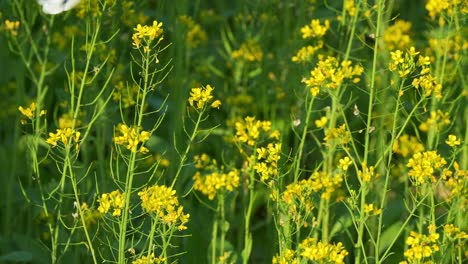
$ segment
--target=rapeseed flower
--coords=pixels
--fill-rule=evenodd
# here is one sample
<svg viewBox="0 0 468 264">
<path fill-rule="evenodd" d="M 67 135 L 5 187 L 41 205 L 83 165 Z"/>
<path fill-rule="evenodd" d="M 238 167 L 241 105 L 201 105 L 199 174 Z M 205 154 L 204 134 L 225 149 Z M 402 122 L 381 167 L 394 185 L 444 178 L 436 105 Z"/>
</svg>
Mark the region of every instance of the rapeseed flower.
<svg viewBox="0 0 468 264">
<path fill-rule="evenodd" d="M 114 142 L 118 145 L 124 145 L 129 150 L 134 153 L 139 152 L 146 153 L 150 150 L 143 146 L 144 143 L 150 139 L 151 133 L 148 131 L 141 130 L 137 132 L 138 131 L 136 127 L 129 127 L 124 124 L 118 124 L 116 132 L 117 135 L 113 138 Z M 140 146 L 138 150 L 139 144 Z"/>
<path fill-rule="evenodd" d="M 429 182 L 435 182 L 436 180 L 434 175 L 436 170 L 441 168 L 447 163 L 444 158 L 438 155 L 436 151 L 426 151 L 424 152 L 419 152 L 413 155 L 407 164 L 407 167 L 411 168 L 408 174 L 411 180 L 416 186 Z"/>
<path fill-rule="evenodd" d="M 162 257 L 155 257 L 154 253 L 151 253 L 149 256 L 145 255 L 144 255 L 137 259 L 133 261 L 132 260 L 132 264 L 156 264 L 167 263 L 166 258 Z"/>
<path fill-rule="evenodd" d="M 138 196 L 140 197 L 141 201 L 141 205 L 144 211 L 151 214 L 155 215 L 166 224 L 170 226 L 177 225 L 179 232 L 188 228 L 184 225 L 189 221 L 190 214 L 184 214 L 182 205 L 180 205 L 178 199 L 176 195 L 176 191 L 169 187 L 162 185 L 155 185 L 153 186 L 144 188 L 142 191 L 138 192 Z"/>
<path fill-rule="evenodd" d="M 18 31 L 17 31 L 20 25 L 20 22 L 18 21 L 11 21 L 7 19 L 4 21 L 3 28 L 4 30 L 9 33 L 13 36 L 17 36 L 18 35 Z"/>
<path fill-rule="evenodd" d="M 344 145 L 351 141 L 352 139 L 351 134 L 346 128 L 345 124 L 344 124 L 337 128 L 331 128 L 326 130 L 324 139 L 325 143 L 326 146 L 330 146 L 333 144 L 339 144 Z"/>
<path fill-rule="evenodd" d="M 319 19 L 314 19 L 312 20 L 311 20 L 310 24 L 305 26 L 301 28 L 302 37 L 303 39 L 320 37 L 324 36 L 330 27 L 330 22 L 329 20 L 325 20 L 322 26 Z"/>
<path fill-rule="evenodd" d="M 195 168 L 199 169 L 193 177 L 194 182 L 194 189 L 199 191 L 206 195 L 211 200 L 213 200 L 219 192 L 234 191 L 238 187 L 240 183 L 240 178 L 238 169 L 233 169 L 226 172 L 222 165 L 219 169 L 216 159 L 211 159 L 207 154 L 203 154 L 200 156 L 195 156 Z"/>
<path fill-rule="evenodd" d="M 434 231 L 435 228 L 430 226 L 429 229 L 429 235 L 420 234 L 413 231 L 412 230 L 406 240 L 406 243 L 409 247 L 404 253 L 405 258 L 411 263 L 419 263 L 426 258 L 428 258 L 436 252 L 439 251 L 439 246 L 436 244 L 439 238 L 439 234 Z"/>
<path fill-rule="evenodd" d="M 138 24 L 134 29 L 135 33 L 132 36 L 133 43 L 132 43 L 136 48 L 140 48 L 143 44 L 146 52 L 149 51 L 151 45 L 153 41 L 157 38 L 158 38 L 158 42 L 162 40 L 163 29 L 162 27 L 163 23 L 161 22 L 153 21 L 153 23 L 151 26 Z"/>
<path fill-rule="evenodd" d="M 440 110 L 436 110 L 438 111 L 431 111 L 430 114 L 429 118 L 424 122 L 419 125 L 419 129 L 424 132 L 428 132 L 431 129 L 435 130 L 436 132 L 440 132 L 443 128 L 447 126 L 451 123 L 450 116 L 449 112 L 443 112 Z"/>
<path fill-rule="evenodd" d="M 338 168 L 342 170 L 343 171 L 347 171 L 349 167 L 349 166 L 353 164 L 353 161 L 347 156 L 339 160 L 339 163 Z"/>
<path fill-rule="evenodd" d="M 282 255 L 278 255 L 274 256 L 272 260 L 272 264 L 299 264 L 299 262 L 297 258 L 296 257 L 296 253 L 294 250 L 290 249 L 286 249 L 283 253 Z"/>
<path fill-rule="evenodd" d="M 451 147 L 455 147 L 461 144 L 460 138 L 459 140 L 456 135 L 450 134 L 445 142 L 447 142 L 445 143 Z"/>
<path fill-rule="evenodd" d="M 19 106 L 18 109 L 21 113 L 22 115 L 28 119 L 32 120 L 35 118 L 35 114 L 36 108 L 37 106 L 35 102 L 33 102 L 27 107 Z M 42 109 L 39 115 L 42 116 L 46 114 L 46 111 Z M 27 121 L 24 119 L 22 119 L 20 123 L 25 124 Z"/>
<path fill-rule="evenodd" d="M 348 253 L 341 242 L 339 242 L 336 244 L 331 244 L 319 241 L 314 238 L 305 238 L 300 244 L 298 248 L 301 257 L 303 257 L 308 260 L 315 261 L 321 263 L 326 263 L 345 264 L 344 259 L 348 254 Z"/>
<path fill-rule="evenodd" d="M 257 41 L 253 40 L 254 39 L 250 39 L 246 42 L 242 43 L 239 49 L 232 51 L 231 56 L 233 59 L 242 61 L 253 62 L 260 62 L 263 58 L 263 53 L 261 48 Z"/>
<path fill-rule="evenodd" d="M 281 143 L 269 143 L 266 148 L 262 147 L 256 149 L 257 153 L 257 160 L 253 168 L 260 176 L 260 180 L 264 182 L 278 175 L 278 162 L 281 156 Z"/>
<path fill-rule="evenodd" d="M 466 198 L 468 194 L 468 187 L 466 183 L 468 182 L 468 171 L 460 169 L 458 162 L 454 162 L 453 166 L 455 171 L 453 172 L 447 169 L 443 171 L 442 176 L 443 181 L 444 179 L 444 184 L 447 188 L 448 193 L 446 199 L 447 203 L 451 201 L 456 197 L 462 197 L 462 203 L 466 203 Z"/>
<path fill-rule="evenodd" d="M 115 190 L 110 193 L 105 193 L 101 195 L 101 196 L 98 200 L 99 204 L 98 211 L 102 214 L 106 214 L 109 210 L 113 209 L 112 215 L 115 216 L 120 216 L 122 212 L 124 205 L 125 198 L 125 194 L 124 194 L 118 190 Z"/>
<path fill-rule="evenodd" d="M 254 146 L 257 142 L 263 132 L 271 132 L 271 121 L 264 121 L 256 120 L 255 117 L 251 117 L 247 116 L 243 121 L 239 121 L 235 123 L 236 134 L 235 135 L 235 140 L 241 143 L 245 143 L 250 146 Z"/>
<path fill-rule="evenodd" d="M 192 87 L 188 101 L 191 106 L 195 106 L 196 109 L 200 110 L 204 108 L 207 104 L 211 103 L 210 107 L 213 108 L 217 108 L 221 105 L 221 101 L 219 100 L 214 100 L 213 102 L 213 97 L 212 93 L 214 89 L 211 85 L 207 85 L 203 87 L 193 88 Z"/>
<path fill-rule="evenodd" d="M 326 88 L 330 90 L 335 90 L 339 88 L 343 84 L 346 79 L 350 79 L 354 84 L 360 81 L 359 77 L 364 70 L 362 66 L 358 65 L 352 66 L 352 62 L 348 60 L 339 62 L 337 58 L 333 57 L 329 57 L 320 60 L 317 64 L 315 68 L 310 72 L 310 77 L 302 80 L 310 90 L 313 96 L 316 96 L 319 92 L 321 88 Z"/>
<path fill-rule="evenodd" d="M 394 142 L 393 148 L 393 152 L 399 154 L 404 157 L 406 157 L 422 151 L 424 151 L 424 146 L 416 137 L 408 135 L 409 134 L 405 134 L 401 136 Z"/>
<path fill-rule="evenodd" d="M 81 133 L 78 131 L 74 129 L 70 128 L 65 128 L 63 129 L 58 129 L 57 128 L 56 133 L 49 132 L 49 137 L 46 141 L 46 142 L 54 147 L 57 146 L 57 142 L 61 142 L 65 145 L 68 145 L 69 143 L 73 143 L 77 144 L 76 147 L 78 148 L 78 143 Z"/>
<path fill-rule="evenodd" d="M 397 20 L 393 25 L 388 27 L 384 32 L 383 36 L 383 40 L 388 50 L 392 51 L 396 49 L 404 49 L 408 48 L 411 43 L 410 35 L 409 35 L 411 27 L 411 23 L 406 21 L 401 20 Z"/>
<path fill-rule="evenodd" d="M 372 204 L 367 204 L 367 202 L 364 206 L 364 214 L 367 215 L 377 215 L 381 214 L 382 210 L 382 209 L 377 208 Z"/>
<path fill-rule="evenodd" d="M 373 166 L 367 166 L 367 164 L 366 162 L 362 162 L 362 170 L 358 170 L 358 173 L 357 173 L 360 180 L 360 181 L 365 182 L 369 182 L 373 179 L 376 179 L 380 177 L 380 175 L 379 174 L 375 172 L 375 167 Z"/>
<path fill-rule="evenodd" d="M 186 32 L 185 40 L 189 47 L 194 48 L 195 48 L 202 44 L 207 42 L 208 36 L 207 38 L 207 33 L 203 29 L 200 24 L 197 24 L 191 17 L 184 15 L 180 16 L 179 15 L 179 20 L 187 27 Z"/>
</svg>

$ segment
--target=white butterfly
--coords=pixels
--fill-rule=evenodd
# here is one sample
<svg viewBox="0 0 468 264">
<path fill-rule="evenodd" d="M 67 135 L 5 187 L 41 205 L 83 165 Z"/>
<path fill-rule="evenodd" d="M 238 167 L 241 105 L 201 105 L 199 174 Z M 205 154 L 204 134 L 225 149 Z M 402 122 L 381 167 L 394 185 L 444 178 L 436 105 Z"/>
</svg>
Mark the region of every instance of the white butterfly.
<svg viewBox="0 0 468 264">
<path fill-rule="evenodd" d="M 58 14 L 65 11 L 69 10 L 79 3 L 82 0 L 38 0 L 39 4 L 42 5 L 43 11 L 44 13 L 49 14 Z"/>
</svg>

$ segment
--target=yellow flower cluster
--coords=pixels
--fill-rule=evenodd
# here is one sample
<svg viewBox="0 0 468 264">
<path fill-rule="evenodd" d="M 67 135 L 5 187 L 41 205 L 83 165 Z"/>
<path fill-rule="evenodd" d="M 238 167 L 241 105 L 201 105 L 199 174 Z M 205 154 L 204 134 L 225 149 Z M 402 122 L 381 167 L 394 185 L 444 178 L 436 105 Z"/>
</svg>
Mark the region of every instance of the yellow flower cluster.
<svg viewBox="0 0 468 264">
<path fill-rule="evenodd" d="M 321 263 L 327 263 L 344 264 L 344 258 L 349 254 L 344 248 L 343 244 L 339 241 L 336 245 L 318 241 L 314 238 L 305 238 L 300 244 L 298 249 L 301 257 L 303 257 L 308 260 L 315 261 Z"/>
<path fill-rule="evenodd" d="M 187 28 L 187 30 L 185 39 L 189 47 L 194 48 L 195 48 L 202 44 L 207 42 L 208 36 L 207 38 L 207 33 L 203 30 L 201 26 L 194 21 L 191 17 L 184 15 L 183 15 L 179 17 L 179 19 Z"/>
<path fill-rule="evenodd" d="M 436 16 L 441 15 L 443 11 L 444 13 L 445 11 L 449 14 L 453 14 L 451 13 L 456 9 L 458 5 L 462 3 L 462 0 L 427 0 L 425 7 L 428 12 L 430 17 L 434 20 Z"/>
<path fill-rule="evenodd" d="M 318 19 L 314 19 L 312 20 L 311 20 L 310 24 L 305 26 L 301 28 L 302 37 L 303 39 L 312 38 L 319 38 L 325 35 L 329 28 L 330 28 L 330 24 L 329 20 L 325 20 L 323 25 L 320 24 L 320 20 Z"/>
<path fill-rule="evenodd" d="M 425 96 L 429 96 L 433 93 L 435 94 L 436 98 L 441 99 L 442 95 L 441 91 L 442 89 L 442 85 L 438 83 L 438 81 L 430 74 L 424 74 L 420 76 L 415 78 L 414 77 L 412 84 L 415 88 L 419 89 L 420 86 L 425 92 Z"/>
<path fill-rule="evenodd" d="M 449 112 L 443 112 L 440 110 L 436 110 L 438 111 L 431 111 L 430 116 L 427 120 L 419 125 L 419 129 L 424 132 L 426 132 L 430 130 L 430 129 L 434 129 L 436 132 L 440 132 L 443 128 L 447 126 L 451 123 L 450 118 Z"/>
<path fill-rule="evenodd" d="M 389 63 L 389 67 L 390 71 L 397 71 L 401 78 L 406 78 L 412 73 L 419 69 L 419 73 L 417 77 L 413 79 L 412 84 L 416 89 L 422 88 L 425 96 L 429 96 L 434 93 L 437 99 L 443 98 L 441 93 L 442 87 L 435 78 L 431 75 L 430 70 L 430 66 L 431 62 L 429 57 L 419 55 L 416 61 L 416 56 L 420 53 L 415 50 L 412 46 L 407 52 L 403 52 L 400 50 L 396 50 L 395 52 L 391 52 L 391 62 Z"/>
<path fill-rule="evenodd" d="M 345 124 L 344 124 L 337 128 L 331 128 L 326 130 L 324 139 L 326 147 L 327 146 L 331 146 L 334 144 L 339 144 L 344 145 L 351 141 L 352 139 L 351 134 L 346 128 Z"/>
<path fill-rule="evenodd" d="M 281 143 L 269 143 L 266 148 L 262 147 L 256 149 L 257 153 L 257 160 L 253 168 L 260 176 L 260 180 L 264 182 L 278 175 L 278 161 L 281 156 Z"/>
<path fill-rule="evenodd" d="M 329 200 L 336 189 L 340 187 L 343 180 L 343 175 L 339 174 L 331 174 L 324 172 L 314 172 L 309 179 L 310 183 L 308 183 L 310 187 L 313 191 L 317 193 L 322 192 L 321 197 L 324 199 Z"/>
<path fill-rule="evenodd" d="M 303 47 L 297 51 L 295 55 L 292 57 L 292 61 L 295 62 L 305 62 L 309 61 L 316 52 L 318 50 L 322 48 L 323 46 L 323 41 L 318 41 L 316 45 L 310 45 Z"/>
<path fill-rule="evenodd" d="M 271 132 L 271 121 L 262 121 L 258 120 L 257 121 L 255 117 L 251 117 L 247 116 L 243 121 L 239 121 L 235 123 L 236 136 L 235 141 L 242 143 L 246 143 L 250 146 L 254 146 L 260 137 L 262 133 L 261 132 Z M 279 139 L 279 132 L 275 130 L 268 135 L 271 138 Z"/>
<path fill-rule="evenodd" d="M 49 144 L 53 146 L 57 146 L 57 143 L 61 141 L 64 145 L 68 145 L 69 143 L 73 143 L 77 144 L 76 146 L 78 149 L 78 143 L 81 133 L 78 131 L 71 128 L 66 128 L 62 129 L 56 129 L 56 133 L 49 132 L 49 138 L 45 141 Z"/>
<path fill-rule="evenodd" d="M 391 57 L 391 62 L 389 63 L 389 67 L 390 71 L 398 71 L 398 73 L 401 78 L 405 78 L 406 77 L 415 70 L 415 57 L 420 53 L 415 51 L 414 47 L 412 47 L 406 52 L 404 52 L 400 50 L 396 50 L 396 51 L 390 53 Z"/>
<path fill-rule="evenodd" d="M 237 50 L 232 51 L 231 56 L 234 59 L 242 61 L 246 61 L 250 62 L 261 61 L 263 58 L 263 53 L 259 43 L 252 39 L 250 39 L 246 42 L 242 43 L 239 49 Z"/>
<path fill-rule="evenodd" d="M 364 206 L 364 214 L 367 215 L 377 215 L 381 214 L 382 210 L 382 209 L 374 207 L 374 205 L 372 204 L 367 204 L 367 202 Z"/>
<path fill-rule="evenodd" d="M 272 260 L 272 264 L 299 264 L 299 262 L 296 257 L 296 253 L 294 250 L 290 249 L 286 249 L 283 253 L 282 255 L 278 255 L 274 256 Z"/>
<path fill-rule="evenodd" d="M 429 38 L 428 42 L 429 44 L 429 49 L 430 55 L 434 56 L 438 55 L 446 54 L 447 59 L 457 61 L 461 58 L 468 48 L 468 42 L 462 36 L 458 34 L 452 37 L 440 39 L 434 38 Z M 435 60 L 435 57 L 431 58 Z"/>
<path fill-rule="evenodd" d="M 11 21 L 7 19 L 4 22 L 3 26 L 3 30 L 10 33 L 13 36 L 17 36 L 18 32 L 17 31 L 18 27 L 19 29 L 20 23 L 19 21 Z"/>
<path fill-rule="evenodd" d="M 438 155 L 436 151 L 426 151 L 424 152 L 419 152 L 413 155 L 407 164 L 407 167 L 411 168 L 408 174 L 413 183 L 417 186 L 429 182 L 435 182 L 436 180 L 434 176 L 435 170 L 443 167 L 446 163 L 445 159 Z"/>
<path fill-rule="evenodd" d="M 162 257 L 157 257 L 157 259 L 154 255 L 154 253 L 151 253 L 149 257 L 145 255 L 141 256 L 140 258 L 133 261 L 132 260 L 132 264 L 156 264 L 167 263 L 166 258 Z"/>
<path fill-rule="evenodd" d="M 345 264 L 344 259 L 349 253 L 345 249 L 341 241 L 336 244 L 331 244 L 319 241 L 314 238 L 305 238 L 299 245 L 297 249 L 297 254 L 294 250 L 288 249 L 285 250 L 282 255 L 277 255 L 273 257 L 272 264 L 292 264 L 305 263 L 309 261 L 313 261 L 313 263 L 324 263 Z M 298 260 L 298 255 L 301 257 Z"/>
<path fill-rule="evenodd" d="M 310 88 L 310 91 L 314 97 L 320 92 L 320 88 L 324 87 L 331 90 L 337 89 L 342 85 L 346 79 L 351 79 L 355 83 L 359 82 L 360 80 L 359 76 L 363 73 L 363 67 L 359 65 L 352 66 L 352 62 L 348 60 L 339 62 L 337 58 L 333 57 L 328 57 L 325 59 L 320 59 L 316 66 L 310 73 L 310 78 L 305 78 L 301 81 L 306 84 L 306 86 Z"/>
<path fill-rule="evenodd" d="M 137 193 L 141 200 L 141 205 L 145 212 L 152 213 L 156 214 L 161 221 L 170 226 L 173 225 L 178 225 L 178 230 L 181 231 L 187 229 L 185 225 L 189 220 L 190 214 L 184 214 L 182 205 L 180 205 L 178 199 L 176 195 L 176 191 L 169 187 L 162 185 L 153 185 L 155 186 L 148 187 Z"/>
<path fill-rule="evenodd" d="M 383 40 L 387 49 L 391 51 L 398 49 L 404 49 L 408 48 L 411 43 L 410 35 L 409 35 L 411 27 L 411 23 L 403 20 L 397 20 L 393 25 L 388 27 L 384 32 L 383 36 Z"/>
<path fill-rule="evenodd" d="M 424 145 L 421 143 L 419 141 L 416 137 L 408 135 L 409 134 L 405 134 L 401 136 L 394 142 L 393 148 L 393 152 L 405 157 L 412 155 L 419 152 L 424 151 Z"/>
<path fill-rule="evenodd" d="M 71 128 L 72 128 L 73 124 L 73 114 L 71 113 L 63 113 L 59 118 L 58 122 L 58 126 L 60 129 Z M 77 127 L 81 126 L 82 123 L 80 119 L 76 119 L 75 122 L 75 127 Z M 81 111 L 78 115 L 79 117 L 82 116 L 83 113 Z"/>
<path fill-rule="evenodd" d="M 202 156 L 195 156 L 195 168 L 200 169 L 208 173 L 202 176 L 202 172 L 197 171 L 193 177 L 194 182 L 194 189 L 199 191 L 206 195 L 211 201 L 215 198 L 218 192 L 231 191 L 235 190 L 239 185 L 240 178 L 238 170 L 234 169 L 224 173 L 224 167 L 218 168 L 217 166 L 217 162 L 215 159 L 211 159 L 208 155 L 202 153 Z"/>
<path fill-rule="evenodd" d="M 125 195 L 118 190 L 115 190 L 110 193 L 106 193 L 102 194 L 100 198 L 98 200 L 99 204 L 98 211 L 103 214 L 106 214 L 109 210 L 113 209 L 112 215 L 115 216 L 120 216 L 122 212 L 122 210 L 124 206 L 124 201 Z"/>
<path fill-rule="evenodd" d="M 456 240 L 461 239 L 459 240 L 463 240 L 468 239 L 468 234 L 465 232 L 460 230 L 460 228 L 455 226 L 452 224 L 448 224 L 444 225 L 444 233 L 448 235 L 451 239 Z"/>
<path fill-rule="evenodd" d="M 35 111 L 37 106 L 35 102 L 32 102 L 29 107 L 24 108 L 23 106 L 19 106 L 18 109 L 24 117 L 29 118 L 27 119 L 33 120 L 35 116 Z M 41 110 L 40 115 L 41 116 L 45 115 L 46 113 L 46 111 L 45 110 Z M 25 124 L 27 121 L 24 119 L 22 119 L 20 123 Z"/>
<path fill-rule="evenodd" d="M 196 88 L 192 88 L 190 94 L 188 101 L 191 106 L 195 105 L 196 109 L 202 110 L 208 103 L 211 103 L 210 107 L 215 108 L 219 108 L 221 104 L 221 100 L 216 100 L 212 102 L 213 97 L 212 93 L 214 89 L 211 85 L 210 86 L 209 84 L 204 87 Z"/>
<path fill-rule="evenodd" d="M 429 228 L 431 234 L 427 235 L 421 234 L 411 231 L 405 243 L 410 247 L 404 252 L 404 255 L 409 262 L 410 263 L 421 263 L 420 261 L 431 256 L 435 252 L 439 251 L 439 246 L 437 245 L 437 241 L 439 237 L 439 234 L 435 232 L 435 228 L 431 225 Z"/>
<path fill-rule="evenodd" d="M 300 181 L 294 182 L 286 186 L 286 189 L 278 196 L 274 191 L 271 195 L 271 199 L 280 203 L 280 208 L 297 224 L 306 226 L 308 223 L 307 215 L 311 214 L 315 206 L 313 202 L 313 197 L 314 191 L 311 185 L 313 181 L 304 179 Z"/>
<path fill-rule="evenodd" d="M 153 21 L 153 22 L 152 26 L 146 26 L 148 25 L 141 26 L 139 23 L 136 28 L 134 28 L 135 33 L 132 36 L 133 44 L 136 48 L 140 48 L 141 45 L 142 47 L 142 39 L 145 47 L 145 51 L 148 51 L 153 40 L 159 37 L 158 41 L 162 40 L 161 34 L 162 36 L 163 31 L 162 27 L 163 23 L 161 22 Z"/>
<path fill-rule="evenodd" d="M 356 2 L 353 0 L 345 0 L 344 3 L 344 8 L 348 14 L 349 16 L 354 17 L 356 14 L 356 7 L 354 2 Z"/>
<path fill-rule="evenodd" d="M 138 133 L 136 127 L 129 127 L 124 124 L 118 124 L 116 134 L 113 139 L 116 144 L 121 145 L 125 145 L 127 149 L 134 153 L 138 151 L 142 153 L 147 153 L 149 150 L 142 145 L 150 138 L 150 132 L 142 130 Z M 141 142 L 141 146 L 138 150 L 138 146 Z"/>
<path fill-rule="evenodd" d="M 373 179 L 376 179 L 380 177 L 381 176 L 377 173 L 375 173 L 375 167 L 373 166 L 368 167 L 366 162 L 363 162 L 362 165 L 362 170 L 358 170 L 358 174 L 360 181 L 365 182 L 369 182 Z"/>
<path fill-rule="evenodd" d="M 450 201 L 455 197 L 462 197 L 461 203 L 463 204 L 467 202 L 468 192 L 468 185 L 466 184 L 468 181 L 468 170 L 460 170 L 458 162 L 454 162 L 453 166 L 455 170 L 455 173 L 447 169 L 443 171 L 442 176 L 443 181 L 444 179 L 444 184 L 448 189 L 448 193 L 445 201 Z"/>
</svg>

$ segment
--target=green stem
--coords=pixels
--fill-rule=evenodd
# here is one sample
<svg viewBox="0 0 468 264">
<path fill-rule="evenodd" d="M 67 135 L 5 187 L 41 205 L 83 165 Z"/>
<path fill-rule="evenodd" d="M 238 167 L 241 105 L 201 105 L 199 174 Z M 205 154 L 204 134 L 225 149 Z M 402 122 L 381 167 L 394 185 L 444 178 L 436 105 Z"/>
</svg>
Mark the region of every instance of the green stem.
<svg viewBox="0 0 468 264">
<path fill-rule="evenodd" d="M 195 139 L 198 134 L 198 128 L 202 120 L 203 113 L 205 112 L 205 108 L 203 108 L 203 109 L 200 113 L 199 111 L 198 117 L 191 135 L 190 136 L 189 141 L 187 145 L 185 150 L 180 159 L 179 165 L 171 185 L 171 188 L 175 188 L 174 187 L 179 177 L 186 160 L 192 144 L 195 140 Z"/>
<path fill-rule="evenodd" d="M 255 184 L 254 180 L 255 182 L 254 175 L 255 177 L 255 172 L 252 168 L 251 170 L 249 180 L 249 187 L 248 185 L 249 193 L 249 198 L 248 205 L 244 221 L 245 221 L 244 238 L 244 248 L 242 252 L 243 264 L 247 264 L 250 256 L 252 245 L 252 239 L 250 229 L 250 222 L 255 196 L 255 189 L 254 191 Z"/>
</svg>

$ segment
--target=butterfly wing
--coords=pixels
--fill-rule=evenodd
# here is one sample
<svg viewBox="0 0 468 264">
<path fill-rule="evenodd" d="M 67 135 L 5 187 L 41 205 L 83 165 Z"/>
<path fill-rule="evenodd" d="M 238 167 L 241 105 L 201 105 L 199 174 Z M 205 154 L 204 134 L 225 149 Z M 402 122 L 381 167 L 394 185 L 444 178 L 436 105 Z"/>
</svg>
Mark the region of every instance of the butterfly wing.
<svg viewBox="0 0 468 264">
<path fill-rule="evenodd" d="M 42 6 L 43 10 L 44 13 L 49 14 L 58 14 L 65 11 L 69 10 L 79 3 L 81 1 L 79 0 L 39 0 L 39 4 Z"/>
</svg>

